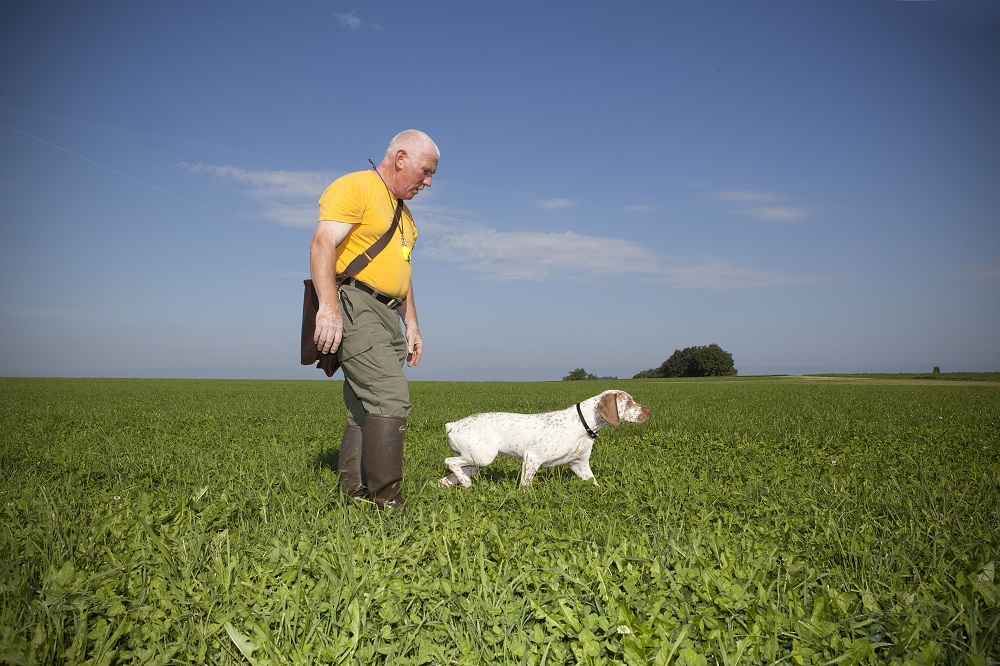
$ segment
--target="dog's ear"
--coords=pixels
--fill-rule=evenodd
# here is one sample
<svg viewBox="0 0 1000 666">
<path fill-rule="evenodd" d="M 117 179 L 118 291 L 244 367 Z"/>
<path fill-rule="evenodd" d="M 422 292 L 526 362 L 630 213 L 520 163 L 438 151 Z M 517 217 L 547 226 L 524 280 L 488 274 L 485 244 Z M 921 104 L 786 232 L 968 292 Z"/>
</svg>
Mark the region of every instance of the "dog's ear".
<svg viewBox="0 0 1000 666">
<path fill-rule="evenodd" d="M 620 425 L 620 419 L 617 406 L 617 393 L 608 393 L 599 400 L 597 407 L 597 411 L 605 421 L 611 425 L 616 426 Z"/>
</svg>

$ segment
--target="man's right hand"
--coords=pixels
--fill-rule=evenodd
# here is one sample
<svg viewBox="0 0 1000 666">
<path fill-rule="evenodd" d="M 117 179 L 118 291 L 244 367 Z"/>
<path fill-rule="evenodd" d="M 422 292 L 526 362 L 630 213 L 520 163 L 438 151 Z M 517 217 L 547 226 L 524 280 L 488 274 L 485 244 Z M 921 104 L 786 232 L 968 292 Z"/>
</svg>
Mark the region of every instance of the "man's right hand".
<svg viewBox="0 0 1000 666">
<path fill-rule="evenodd" d="M 313 338 L 318 350 L 324 354 L 336 352 L 341 343 L 343 335 L 343 320 L 339 308 L 334 309 L 322 303 L 317 310 L 315 334 Z"/>
<path fill-rule="evenodd" d="M 335 280 L 337 257 L 336 249 L 338 244 L 346 238 L 352 228 L 351 224 L 321 219 L 310 245 L 310 272 L 319 301 L 316 318 L 316 325 L 313 338 L 318 350 L 323 354 L 336 352 L 341 343 L 343 335 L 343 321 L 339 306 L 338 288 Z"/>
</svg>

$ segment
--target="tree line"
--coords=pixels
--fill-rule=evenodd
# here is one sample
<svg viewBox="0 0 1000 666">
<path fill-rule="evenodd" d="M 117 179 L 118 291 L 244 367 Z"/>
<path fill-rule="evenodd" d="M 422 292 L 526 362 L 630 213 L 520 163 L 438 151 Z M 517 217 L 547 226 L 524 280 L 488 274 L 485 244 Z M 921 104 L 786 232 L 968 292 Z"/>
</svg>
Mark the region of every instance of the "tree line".
<svg viewBox="0 0 1000 666">
<path fill-rule="evenodd" d="M 738 371 L 735 367 L 732 354 L 723 350 L 716 342 L 708 345 L 688 347 L 682 350 L 675 350 L 673 354 L 657 367 L 642 371 L 633 376 L 633 379 L 656 378 L 730 376 L 736 376 Z M 599 379 L 594 375 L 582 368 L 577 368 L 564 377 L 563 381 L 576 380 Z"/>
</svg>

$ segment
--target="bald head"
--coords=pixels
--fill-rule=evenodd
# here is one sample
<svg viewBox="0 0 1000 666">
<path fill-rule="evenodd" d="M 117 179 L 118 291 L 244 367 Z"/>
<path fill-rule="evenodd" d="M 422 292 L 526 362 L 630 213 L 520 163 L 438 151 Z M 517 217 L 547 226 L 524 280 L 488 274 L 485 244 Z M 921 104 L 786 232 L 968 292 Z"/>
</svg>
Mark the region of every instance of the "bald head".
<svg viewBox="0 0 1000 666">
<path fill-rule="evenodd" d="M 440 151 L 432 139 L 425 133 L 421 131 L 413 129 L 409 129 L 401 132 L 391 139 L 388 146 L 384 157 L 384 161 L 390 162 L 395 159 L 396 154 L 400 149 L 414 155 L 424 153 L 428 153 L 433 154 L 439 161 L 440 157 Z"/>
<path fill-rule="evenodd" d="M 411 199 L 425 187 L 430 187 L 440 158 L 440 150 L 427 134 L 418 130 L 410 129 L 399 133 L 390 141 L 382 162 L 376 169 L 389 189 L 396 197 L 406 200 Z"/>
</svg>

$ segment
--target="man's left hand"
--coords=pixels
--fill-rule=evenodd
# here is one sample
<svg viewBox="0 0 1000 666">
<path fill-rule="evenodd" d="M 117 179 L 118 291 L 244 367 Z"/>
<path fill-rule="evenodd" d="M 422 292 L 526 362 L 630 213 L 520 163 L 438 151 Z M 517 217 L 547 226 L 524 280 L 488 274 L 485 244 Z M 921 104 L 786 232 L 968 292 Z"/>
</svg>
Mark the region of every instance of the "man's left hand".
<svg viewBox="0 0 1000 666">
<path fill-rule="evenodd" d="M 422 339 L 419 330 L 416 326 L 406 326 L 407 355 L 406 367 L 412 367 L 417 365 L 421 357 L 423 346 Z"/>
</svg>

